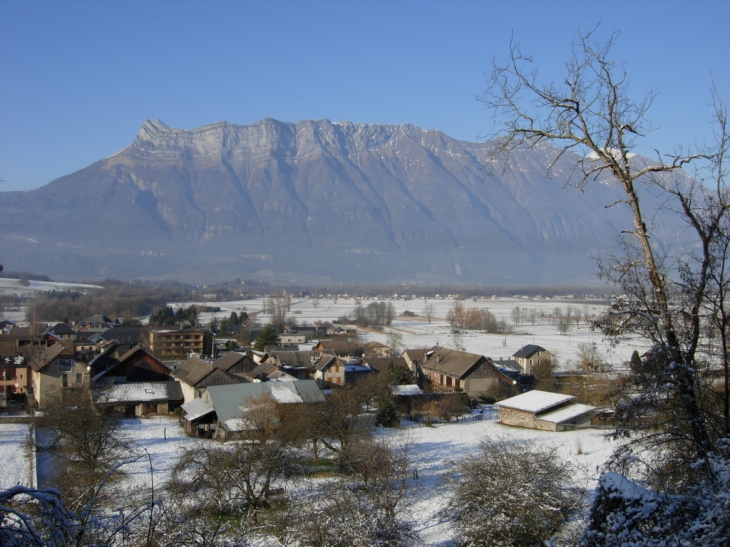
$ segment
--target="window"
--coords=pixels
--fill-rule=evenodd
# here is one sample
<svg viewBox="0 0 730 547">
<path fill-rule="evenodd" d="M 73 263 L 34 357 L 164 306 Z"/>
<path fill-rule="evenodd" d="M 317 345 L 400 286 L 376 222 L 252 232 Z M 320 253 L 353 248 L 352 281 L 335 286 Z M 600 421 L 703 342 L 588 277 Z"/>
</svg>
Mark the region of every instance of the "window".
<svg viewBox="0 0 730 547">
<path fill-rule="evenodd" d="M 60 359 L 56 361 L 57 370 L 60 372 L 66 372 L 71 370 L 75 364 L 74 360 L 68 359 Z"/>
</svg>

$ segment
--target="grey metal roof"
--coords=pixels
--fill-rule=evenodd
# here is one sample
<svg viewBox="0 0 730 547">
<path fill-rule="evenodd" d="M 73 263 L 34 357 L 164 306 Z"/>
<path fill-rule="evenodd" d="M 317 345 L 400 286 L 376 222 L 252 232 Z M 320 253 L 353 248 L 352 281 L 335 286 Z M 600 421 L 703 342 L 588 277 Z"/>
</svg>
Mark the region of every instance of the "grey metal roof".
<svg viewBox="0 0 730 547">
<path fill-rule="evenodd" d="M 256 399 L 266 393 L 271 393 L 273 389 L 280 390 L 284 389 L 291 390 L 292 401 L 299 399 L 304 402 L 324 402 L 324 397 L 314 380 L 302 380 L 290 382 L 276 383 L 262 382 L 213 386 L 208 387 L 204 395 L 203 399 L 214 407 L 220 422 L 224 423 L 232 419 L 239 419 L 242 415 L 242 406 L 248 401 Z"/>
</svg>

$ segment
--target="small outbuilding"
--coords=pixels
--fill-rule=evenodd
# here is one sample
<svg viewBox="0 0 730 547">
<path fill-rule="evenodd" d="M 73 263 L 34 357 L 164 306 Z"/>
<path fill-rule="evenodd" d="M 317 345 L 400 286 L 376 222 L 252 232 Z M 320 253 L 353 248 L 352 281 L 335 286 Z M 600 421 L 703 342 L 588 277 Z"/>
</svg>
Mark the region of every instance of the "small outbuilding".
<svg viewBox="0 0 730 547">
<path fill-rule="evenodd" d="M 570 395 L 533 390 L 496 403 L 499 408 L 499 421 L 504 425 L 508 425 L 550 431 L 560 431 L 591 427 L 591 412 L 596 408 L 589 405 L 575 403 L 575 397 Z"/>
</svg>

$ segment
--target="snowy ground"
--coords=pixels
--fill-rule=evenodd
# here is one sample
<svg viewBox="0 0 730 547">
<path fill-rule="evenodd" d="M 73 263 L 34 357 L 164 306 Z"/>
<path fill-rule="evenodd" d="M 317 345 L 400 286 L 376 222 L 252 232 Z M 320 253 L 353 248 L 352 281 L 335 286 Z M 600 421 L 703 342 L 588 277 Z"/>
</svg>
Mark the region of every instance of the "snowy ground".
<svg viewBox="0 0 730 547">
<path fill-rule="evenodd" d="M 536 325 L 512 326 L 513 334 L 502 335 L 465 331 L 460 341 L 466 351 L 497 359 L 509 357 L 526 344 L 535 344 L 543 346 L 557 356 L 560 368 L 567 369 L 572 367 L 581 344 L 595 344 L 604 358 L 610 364 L 619 367 L 628 360 L 635 349 L 641 353 L 649 347 L 646 341 L 637 339 L 629 343 L 613 346 L 598 332 L 592 331 L 585 321 L 572 325 L 568 335 L 561 335 L 550 319 L 538 318 Z M 387 344 L 389 332 L 396 332 L 402 335 L 402 349 L 428 348 L 438 344 L 447 347 L 457 346 L 451 327 L 445 320 L 446 314 L 454 305 L 454 301 L 445 299 L 388 300 L 395 308 L 398 315 L 391 327 L 385 327 L 382 332 L 365 332 L 358 335 L 363 342 L 376 341 Z M 529 300 L 509 298 L 500 298 L 495 300 L 465 300 L 461 302 L 465 309 L 476 308 L 489 310 L 499 320 L 503 320 L 512 325 L 511 314 L 515 307 L 534 309 L 550 314 L 556 307 L 564 312 L 570 306 L 579 311 L 583 317 L 587 314 L 595 316 L 605 308 L 605 304 L 599 302 L 567 300 Z M 315 308 L 315 299 L 293 299 L 287 318 L 295 318 L 300 325 L 312 325 L 317 321 L 335 321 L 338 317 L 350 315 L 356 304 L 354 300 L 319 299 Z M 231 312 L 245 311 L 261 324 L 269 323 L 270 317 L 262 313 L 264 298 L 227 302 L 194 302 L 197 304 L 220 307 L 222 312 L 202 314 L 199 319 L 206 325 L 215 314 L 219 319 L 229 316 Z M 434 307 L 432 322 L 428 323 L 425 316 L 425 307 L 428 303 Z M 406 317 L 401 314 L 407 310 L 415 313 L 417 317 Z M 191 302 L 171 304 L 175 307 L 190 306 Z M 363 300 L 361 305 L 366 306 L 374 300 Z"/>
<path fill-rule="evenodd" d="M 439 424 L 430 428 L 423 426 L 406 427 L 395 430 L 378 430 L 378 434 L 409 441 L 412 467 L 418 470 L 418 479 L 409 479 L 408 517 L 426 546 L 449 546 L 455 535 L 446 507 L 449 501 L 450 479 L 454 477 L 453 462 L 474 451 L 483 438 L 529 440 L 557 447 L 561 456 L 577 465 L 575 479 L 592 490 L 598 475 L 597 469 L 605 462 L 612 450 L 612 445 L 600 430 L 588 430 L 554 433 L 500 426 L 495 420 L 496 412 L 488 419 L 478 421 L 466 420 L 459 423 Z M 133 444 L 132 454 L 143 455 L 138 461 L 125 467 L 127 486 L 134 492 L 141 492 L 150 487 L 150 459 L 154 472 L 154 482 L 157 489 L 169 480 L 173 468 L 184 446 L 192 443 L 211 442 L 188 438 L 176 421 L 163 418 L 126 420 L 121 430 Z"/>
<path fill-rule="evenodd" d="M 33 486 L 33 468 L 31 464 L 30 449 L 28 444 L 30 429 L 30 424 L 0 424 L 0 490 L 6 489 L 16 485 Z"/>
</svg>

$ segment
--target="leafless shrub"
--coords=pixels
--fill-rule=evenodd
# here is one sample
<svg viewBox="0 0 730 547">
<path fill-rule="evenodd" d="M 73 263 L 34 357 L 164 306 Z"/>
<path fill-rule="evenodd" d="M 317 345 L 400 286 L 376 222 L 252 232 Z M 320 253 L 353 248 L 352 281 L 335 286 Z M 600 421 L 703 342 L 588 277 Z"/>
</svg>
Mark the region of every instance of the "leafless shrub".
<svg viewBox="0 0 730 547">
<path fill-rule="evenodd" d="M 577 506 L 582 497 L 583 491 L 572 484 L 572 470 L 569 464 L 560 460 L 555 450 L 535 444 L 486 438 L 480 443 L 479 451 L 455 465 L 459 474 L 450 506 L 459 522 L 460 536 L 459 545 L 473 547 L 485 545 L 496 546 L 530 546 L 539 545 L 548 540 L 560 529 L 568 516 Z"/>
</svg>

